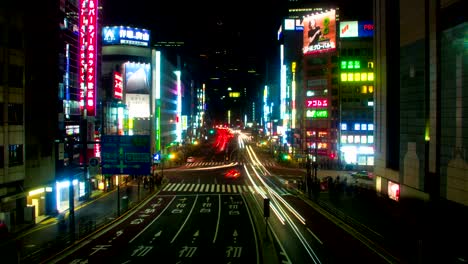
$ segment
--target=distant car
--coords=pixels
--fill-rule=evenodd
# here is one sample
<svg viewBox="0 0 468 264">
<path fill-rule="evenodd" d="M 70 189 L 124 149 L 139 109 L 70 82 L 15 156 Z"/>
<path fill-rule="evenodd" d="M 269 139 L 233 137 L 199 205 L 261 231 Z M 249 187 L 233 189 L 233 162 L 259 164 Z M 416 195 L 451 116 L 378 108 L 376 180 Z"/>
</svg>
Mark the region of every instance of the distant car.
<svg viewBox="0 0 468 264">
<path fill-rule="evenodd" d="M 225 173 L 225 177 L 228 178 L 234 179 L 237 178 L 241 175 L 240 171 L 236 169 L 231 169 Z"/>
<path fill-rule="evenodd" d="M 191 163 L 195 162 L 195 158 L 191 156 L 189 157 L 188 157 L 186 161 L 187 163 Z"/>
<path fill-rule="evenodd" d="M 351 177 L 358 179 L 362 179 L 371 180 L 375 177 L 374 176 L 372 172 L 364 171 L 366 170 L 363 170 L 359 171 L 350 173 Z"/>
</svg>

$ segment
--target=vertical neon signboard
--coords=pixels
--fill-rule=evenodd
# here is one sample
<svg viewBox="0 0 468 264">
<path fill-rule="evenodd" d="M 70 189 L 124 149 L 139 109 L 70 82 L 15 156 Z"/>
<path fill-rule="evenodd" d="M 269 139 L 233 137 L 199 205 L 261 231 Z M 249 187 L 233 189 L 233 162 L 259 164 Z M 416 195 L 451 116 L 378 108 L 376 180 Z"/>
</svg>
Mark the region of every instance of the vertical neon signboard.
<svg viewBox="0 0 468 264">
<path fill-rule="evenodd" d="M 79 67 L 80 103 L 80 108 L 82 111 L 86 108 L 86 116 L 95 116 L 95 99 L 96 101 L 95 93 L 96 76 L 97 46 L 97 16 L 98 0 L 80 0 L 80 29 L 79 34 L 80 50 Z"/>
</svg>

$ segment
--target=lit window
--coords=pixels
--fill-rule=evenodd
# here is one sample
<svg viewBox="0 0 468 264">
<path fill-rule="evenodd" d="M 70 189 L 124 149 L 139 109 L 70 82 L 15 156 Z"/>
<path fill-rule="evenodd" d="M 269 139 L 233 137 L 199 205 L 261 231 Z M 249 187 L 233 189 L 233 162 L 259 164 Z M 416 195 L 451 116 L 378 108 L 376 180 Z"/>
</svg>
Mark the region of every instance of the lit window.
<svg viewBox="0 0 468 264">
<path fill-rule="evenodd" d="M 347 61 L 341 61 L 341 69 L 346 69 L 347 65 Z"/>
<path fill-rule="evenodd" d="M 349 81 L 353 81 L 353 73 L 348 73 L 348 78 L 347 76 L 348 80 Z"/>
<path fill-rule="evenodd" d="M 367 79 L 367 73 L 361 73 L 361 77 L 360 75 L 361 79 L 361 80 L 366 81 Z"/>
<path fill-rule="evenodd" d="M 373 144 L 374 142 L 374 136 L 370 135 L 368 137 L 368 143 Z"/>
<path fill-rule="evenodd" d="M 354 68 L 356 69 L 360 69 L 361 68 L 360 65 L 360 61 L 354 61 Z"/>
<path fill-rule="evenodd" d="M 342 123 L 341 126 L 341 130 L 347 130 L 347 124 L 346 123 Z"/>
<path fill-rule="evenodd" d="M 306 94 L 307 97 L 310 97 L 315 95 L 314 91 L 307 91 Z"/>
<path fill-rule="evenodd" d="M 362 86 L 361 93 L 366 94 L 368 89 L 367 90 L 367 86 L 363 85 L 365 86 Z"/>
<path fill-rule="evenodd" d="M 358 123 L 354 124 L 354 130 L 359 131 L 360 129 L 360 124 L 356 124 Z"/>
<path fill-rule="evenodd" d="M 348 64 L 347 68 L 349 69 L 353 69 L 354 67 L 353 61 L 348 61 Z"/>
<path fill-rule="evenodd" d="M 351 135 L 348 135 L 348 143 L 352 143 L 355 141 L 353 139 L 355 138 Z"/>
<path fill-rule="evenodd" d="M 360 74 L 361 73 L 355 73 L 354 76 L 354 80 L 357 81 L 361 81 Z"/>
<path fill-rule="evenodd" d="M 361 136 L 357 135 L 355 136 L 354 137 L 354 142 L 356 143 L 360 143 L 360 137 Z"/>
<path fill-rule="evenodd" d="M 361 130 L 365 130 L 363 131 L 367 130 L 367 124 L 361 124 Z"/>
<path fill-rule="evenodd" d="M 373 131 L 374 129 L 374 125 L 372 124 L 368 124 L 368 129 L 369 131 Z"/>
<path fill-rule="evenodd" d="M 346 135 L 342 135 L 341 138 L 341 143 L 343 144 L 347 143 L 347 136 Z"/>
<path fill-rule="evenodd" d="M 346 82 L 347 80 L 347 73 L 342 73 L 341 76 L 341 81 Z"/>
<path fill-rule="evenodd" d="M 368 81 L 374 81 L 374 73 L 371 72 L 367 74 L 369 75 L 367 76 L 368 78 L 367 77 Z"/>
<path fill-rule="evenodd" d="M 368 106 L 374 106 L 374 102 L 372 101 L 368 101 Z"/>
<path fill-rule="evenodd" d="M 367 142 L 367 136 L 363 135 L 362 137 L 361 135 L 361 143 L 366 144 Z"/>
<path fill-rule="evenodd" d="M 369 69 L 373 69 L 374 67 L 374 63 L 372 62 L 368 62 L 368 67 Z"/>
<path fill-rule="evenodd" d="M 373 93 L 374 89 L 374 87 L 373 86 L 369 86 L 368 88 L 368 92 L 371 93 Z"/>
</svg>

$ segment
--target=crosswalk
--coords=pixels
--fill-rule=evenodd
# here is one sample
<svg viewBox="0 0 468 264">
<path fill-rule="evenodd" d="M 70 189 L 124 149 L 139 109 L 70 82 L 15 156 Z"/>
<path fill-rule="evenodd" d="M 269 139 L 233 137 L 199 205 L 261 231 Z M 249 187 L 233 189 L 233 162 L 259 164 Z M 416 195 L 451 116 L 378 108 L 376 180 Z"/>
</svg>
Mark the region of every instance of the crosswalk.
<svg viewBox="0 0 468 264">
<path fill-rule="evenodd" d="M 222 166 L 227 164 L 221 161 L 199 161 L 201 162 L 187 163 L 186 162 L 185 167 L 203 167 Z M 267 161 L 269 162 L 262 162 L 262 165 L 266 167 L 272 167 L 276 166 L 276 163 L 272 161 Z M 250 163 L 242 162 L 237 162 L 236 161 L 237 165 L 241 165 L 248 164 Z"/>
<path fill-rule="evenodd" d="M 243 193 L 247 193 L 249 192 L 255 194 L 256 192 L 255 188 L 249 185 L 233 184 L 214 184 L 192 183 L 169 183 L 161 190 L 164 192 L 187 193 L 234 193 L 232 194 L 239 193 L 237 194 Z M 276 191 L 281 195 L 289 194 L 287 190 L 283 188 L 276 188 Z M 265 188 L 261 187 L 264 192 L 265 192 Z"/>
</svg>

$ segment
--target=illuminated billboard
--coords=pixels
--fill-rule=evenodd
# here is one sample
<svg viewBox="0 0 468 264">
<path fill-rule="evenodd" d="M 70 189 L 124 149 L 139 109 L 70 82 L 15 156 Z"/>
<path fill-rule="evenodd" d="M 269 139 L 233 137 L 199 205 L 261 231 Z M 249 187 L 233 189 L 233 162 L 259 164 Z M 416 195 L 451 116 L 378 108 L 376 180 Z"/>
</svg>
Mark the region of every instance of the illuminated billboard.
<svg viewBox="0 0 468 264">
<path fill-rule="evenodd" d="M 140 63 L 126 62 L 125 65 L 125 84 L 124 88 L 126 93 L 130 93 L 149 94 L 151 81 L 150 74 L 150 64 L 146 63 Z"/>
<path fill-rule="evenodd" d="M 340 24 L 339 29 L 340 27 L 340 36 L 341 38 L 352 37 L 358 37 L 358 21 L 341 21 Z"/>
<path fill-rule="evenodd" d="M 123 91 L 123 80 L 122 76 L 120 72 L 114 72 L 113 79 L 114 79 L 113 83 L 114 91 L 114 98 L 118 99 L 122 99 Z"/>
<path fill-rule="evenodd" d="M 368 37 L 373 37 L 374 33 L 374 25 L 372 21 L 340 21 L 339 31 L 340 33 L 340 38 L 344 38 L 361 37 L 359 38 Z"/>
<path fill-rule="evenodd" d="M 150 40 L 150 31 L 145 29 L 141 29 L 129 27 L 120 26 L 108 27 L 102 27 L 102 45 L 124 45 L 141 46 L 148 47 Z"/>
<path fill-rule="evenodd" d="M 315 54 L 333 51 L 336 49 L 336 11 L 332 9 L 321 13 L 315 13 L 308 16 L 304 17 L 303 22 L 303 54 L 306 55 Z"/>
<path fill-rule="evenodd" d="M 80 47 L 79 56 L 79 67 L 80 107 L 82 111 L 86 108 L 86 116 L 95 116 L 95 105 L 96 97 L 95 90 L 97 67 L 96 68 L 98 46 L 97 48 L 97 32 L 98 24 L 97 26 L 98 0 L 81 0 L 80 3 L 79 21 L 80 25 L 79 38 Z"/>
<path fill-rule="evenodd" d="M 150 117 L 150 104 L 149 95 L 143 94 L 129 94 L 127 93 L 125 97 L 126 104 L 128 108 L 128 114 L 130 118 L 145 118 Z"/>
</svg>

